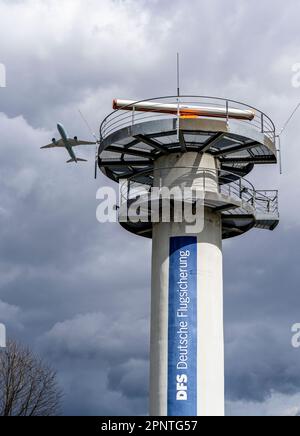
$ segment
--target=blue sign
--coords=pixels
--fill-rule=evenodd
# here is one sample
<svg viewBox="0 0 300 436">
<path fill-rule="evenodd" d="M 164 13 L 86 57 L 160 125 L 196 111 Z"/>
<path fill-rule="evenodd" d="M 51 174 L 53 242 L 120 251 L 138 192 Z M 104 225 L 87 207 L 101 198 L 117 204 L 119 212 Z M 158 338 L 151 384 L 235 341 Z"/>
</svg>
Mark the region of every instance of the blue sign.
<svg viewBox="0 0 300 436">
<path fill-rule="evenodd" d="M 168 328 L 168 416 L 197 416 L 197 237 L 170 237 L 169 272 L 169 305 Z"/>
</svg>

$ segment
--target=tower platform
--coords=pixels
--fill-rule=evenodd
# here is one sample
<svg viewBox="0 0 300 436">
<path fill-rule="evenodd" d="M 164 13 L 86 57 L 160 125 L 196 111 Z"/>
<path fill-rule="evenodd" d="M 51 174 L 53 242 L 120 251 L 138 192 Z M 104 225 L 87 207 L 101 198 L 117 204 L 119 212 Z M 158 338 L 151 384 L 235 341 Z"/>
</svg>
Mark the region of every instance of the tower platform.
<svg viewBox="0 0 300 436">
<path fill-rule="evenodd" d="M 161 157 L 176 153 L 177 155 L 192 152 L 210 155 L 216 159 L 218 171 L 219 195 L 225 202 L 224 206 L 216 197 L 212 202 L 206 193 L 205 205 L 220 213 L 222 217 L 222 234 L 224 239 L 240 235 L 255 227 L 265 229 L 273 230 L 279 222 L 278 201 L 278 192 L 257 190 L 245 178 L 256 165 L 277 163 L 275 127 L 272 121 L 267 115 L 255 108 L 235 101 L 208 97 L 180 96 L 180 104 L 224 109 L 225 119 L 204 117 L 182 116 L 159 113 L 136 112 L 133 107 L 129 113 L 127 108 L 114 111 L 102 122 L 100 130 L 101 143 L 99 148 L 98 161 L 99 168 L 108 177 L 117 182 L 127 179 L 129 186 L 127 192 L 129 205 L 131 204 L 137 185 L 153 186 L 155 162 Z M 133 223 L 129 221 L 121 223 L 126 230 L 145 237 L 152 237 L 152 223 Z M 230 109 L 253 112 L 253 120 L 230 119 Z M 177 101 L 176 97 L 164 97 L 139 102 L 135 105 L 154 101 L 156 105 L 175 104 Z M 203 172 L 204 178 L 212 176 L 207 172 Z"/>
<path fill-rule="evenodd" d="M 279 222 L 278 199 L 278 191 L 257 191 L 251 183 L 244 178 L 237 178 L 235 174 L 222 170 L 202 169 L 200 173 L 197 167 L 181 167 L 181 170 L 197 172 L 202 179 L 203 201 L 204 206 L 221 215 L 222 227 L 222 238 L 227 239 L 232 237 L 239 236 L 253 228 L 258 228 L 268 230 L 274 230 Z M 163 173 L 170 170 L 170 167 L 145 171 L 124 181 L 120 181 L 120 206 L 122 210 L 122 216 L 128 212 L 132 204 L 138 201 L 142 211 L 144 219 L 138 222 L 131 220 L 129 214 L 127 220 L 119 221 L 123 228 L 132 233 L 145 237 L 152 238 L 152 229 L 153 223 L 151 219 L 152 209 L 159 210 L 159 216 L 162 216 L 162 204 L 169 199 L 162 194 L 158 198 L 154 197 L 152 191 L 154 177 L 163 177 Z M 205 188 L 213 180 L 218 181 L 218 190 L 213 192 Z M 181 197 L 177 198 L 173 195 L 170 199 L 170 205 L 171 209 L 175 208 L 174 203 L 183 201 Z M 188 200 L 196 209 L 196 195 Z M 151 184 L 147 185 L 151 179 Z"/>
</svg>

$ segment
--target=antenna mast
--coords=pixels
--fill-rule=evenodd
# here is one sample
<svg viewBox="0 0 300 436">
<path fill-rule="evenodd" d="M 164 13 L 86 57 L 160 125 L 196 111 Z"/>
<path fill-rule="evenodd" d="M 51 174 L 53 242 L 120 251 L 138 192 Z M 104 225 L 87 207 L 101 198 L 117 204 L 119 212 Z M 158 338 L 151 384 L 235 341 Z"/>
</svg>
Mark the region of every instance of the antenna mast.
<svg viewBox="0 0 300 436">
<path fill-rule="evenodd" d="M 98 154 L 98 147 L 99 141 L 95 134 L 92 130 L 90 125 L 87 120 L 84 116 L 80 109 L 78 109 L 79 113 L 81 117 L 85 123 L 87 127 L 90 132 L 90 133 L 95 140 L 96 142 L 95 160 L 95 179 L 97 179 L 97 172 Z"/>
<path fill-rule="evenodd" d="M 179 142 L 180 138 L 180 56 L 178 52 L 177 53 L 177 101 L 178 105 L 177 112 L 177 139 Z"/>
<path fill-rule="evenodd" d="M 282 174 L 282 161 L 281 142 L 281 136 L 286 129 L 300 107 L 300 103 L 299 102 L 287 120 L 284 124 L 279 133 L 279 134 L 276 135 L 276 137 L 278 141 L 278 147 L 277 151 L 279 155 L 280 170 L 280 174 Z"/>
<path fill-rule="evenodd" d="M 300 106 L 300 103 L 298 103 L 298 104 L 291 114 L 290 116 L 285 123 L 280 131 L 278 135 L 279 138 L 281 135 L 285 130 L 292 119 L 296 113 Z"/>
<path fill-rule="evenodd" d="M 180 97 L 180 56 L 178 52 L 177 55 L 177 96 Z"/>
</svg>

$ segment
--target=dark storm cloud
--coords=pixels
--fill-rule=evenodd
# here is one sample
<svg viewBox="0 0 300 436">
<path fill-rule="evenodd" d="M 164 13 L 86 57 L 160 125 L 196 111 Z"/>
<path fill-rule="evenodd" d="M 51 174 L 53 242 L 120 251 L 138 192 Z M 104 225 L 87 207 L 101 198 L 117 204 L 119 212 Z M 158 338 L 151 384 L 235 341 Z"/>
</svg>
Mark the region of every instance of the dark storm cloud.
<svg viewBox="0 0 300 436">
<path fill-rule="evenodd" d="M 58 370 L 67 396 L 65 408 L 66 413 L 86 413 L 108 413 L 107 403 L 101 405 L 96 399 L 103 395 L 108 398 L 105 382 L 111 368 L 126 362 L 126 357 L 122 358 L 119 348 L 127 351 L 127 359 L 140 359 L 147 371 L 147 356 L 149 323 L 138 320 L 148 316 L 149 290 L 145 282 L 149 274 L 148 258 L 150 241 L 141 242 L 114 225 L 100 225 L 96 220 L 96 201 L 95 196 L 97 185 L 92 177 L 92 167 L 81 168 L 81 178 L 73 167 L 65 167 L 65 153 L 42 155 L 38 147 L 48 141 L 48 132 L 33 130 L 23 118 L 9 119 L 2 114 L 1 123 L 3 157 L 7 154 L 7 162 L 1 173 L 2 199 L 1 208 L 1 278 L 0 315 L 1 321 L 6 323 L 9 333 L 30 343 L 54 363 Z M 117 395 L 112 393 L 111 408 L 119 397 L 120 405 L 115 413 L 130 413 L 132 407 L 142 413 L 142 404 L 146 405 L 146 399 L 137 406 L 124 402 L 124 411 L 121 400 L 122 392 Z M 103 336 L 97 337 L 88 329 L 91 309 L 95 314 L 92 318 L 100 323 L 104 319 Z M 114 352 L 108 351 L 106 360 L 97 349 L 97 340 L 104 341 L 107 346 L 112 344 L 112 337 L 115 333 Z M 71 338 L 61 339 L 65 330 L 59 328 L 60 322 L 75 335 L 74 340 L 78 348 L 69 350 Z M 91 389 L 90 403 L 82 405 L 80 389 Z M 74 368 L 71 376 L 65 372 L 76 360 L 79 373 L 85 372 L 84 383 Z M 134 327 L 138 333 L 136 337 L 131 338 L 130 331 L 123 327 L 124 322 L 130 327 Z M 142 252 L 136 260 L 136 242 L 145 249 L 145 257 Z M 91 379 L 97 373 L 97 379 L 104 379 L 102 390 Z M 78 314 L 83 314 L 79 321 L 79 327 L 76 331 L 72 321 Z M 98 370 L 90 370 L 89 362 L 93 356 Z M 110 329 L 113 319 L 119 328 L 116 332 Z M 134 312 L 131 319 L 123 320 L 122 315 Z M 83 341 L 79 341 L 79 329 L 83 335 Z M 73 397 L 73 388 L 78 394 L 78 398 Z M 131 261 L 127 251 L 132 253 Z M 125 341 L 131 339 L 131 346 Z M 92 341 L 95 349 L 90 349 Z M 135 328 L 133 322 L 137 318 Z"/>
<path fill-rule="evenodd" d="M 251 103 L 268 112 L 280 126 L 300 98 L 300 91 L 291 87 L 291 65 L 300 61 L 298 21 L 299 7 L 295 2 L 259 1 L 145 1 L 73 0 L 36 2 L 28 1 L 0 1 L 0 62 L 6 63 L 8 87 L 0 89 L 0 145 L 1 155 L 0 174 L 1 192 L 0 215 L 0 321 L 7 323 L 9 333 L 32 345 L 56 366 L 65 393 L 64 412 L 70 414 L 141 414 L 147 411 L 150 278 L 150 242 L 126 233 L 116 224 L 99 225 L 96 220 L 96 188 L 108 182 L 101 176 L 93 181 L 93 149 L 79 150 L 77 154 L 90 158 L 87 165 L 67 167 L 65 150 L 38 150 L 53 137 L 56 121 L 63 121 L 72 135 L 89 136 L 77 112 L 81 107 L 96 132 L 104 114 L 110 112 L 112 97 L 139 98 L 175 93 L 175 52 L 181 51 L 182 91 L 188 93 L 227 96 Z M 282 225 L 275 233 L 254 231 L 241 238 L 225 242 L 226 391 L 229 414 L 242 414 L 255 409 L 256 414 L 269 414 L 271 409 L 283 413 L 297 414 L 300 386 L 297 370 L 300 353 L 290 347 L 290 327 L 300 319 L 299 270 L 297 263 L 299 239 L 298 205 L 294 200 L 299 197 L 297 123 L 293 122 L 284 140 L 284 175 L 280 180 L 276 170 L 264 168 L 255 172 L 258 187 L 269 188 L 281 185 Z"/>
<path fill-rule="evenodd" d="M 62 372 L 72 366 L 72 375 L 70 383 L 66 382 L 66 389 L 69 395 L 75 387 L 79 393 L 86 389 L 89 398 L 94 397 L 95 402 L 86 413 L 91 414 L 107 413 L 115 415 L 136 413 L 141 414 L 145 413 L 147 401 L 148 375 L 149 318 L 141 319 L 138 313 L 135 314 L 126 310 L 126 315 L 120 313 L 115 320 L 111 312 L 117 312 L 112 302 L 110 310 L 106 316 L 102 312 L 79 315 L 74 318 L 55 325 L 40 341 L 40 347 Z M 74 407 L 82 407 L 80 397 L 73 399 Z M 66 407 L 74 413 L 69 403 Z"/>
</svg>

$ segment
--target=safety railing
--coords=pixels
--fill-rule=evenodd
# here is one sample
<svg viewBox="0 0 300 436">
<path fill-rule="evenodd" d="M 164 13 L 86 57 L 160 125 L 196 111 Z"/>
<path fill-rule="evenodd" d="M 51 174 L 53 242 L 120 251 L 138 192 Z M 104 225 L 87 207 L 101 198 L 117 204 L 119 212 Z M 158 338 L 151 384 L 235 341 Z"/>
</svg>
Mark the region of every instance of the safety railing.
<svg viewBox="0 0 300 436">
<path fill-rule="evenodd" d="M 111 134 L 120 129 L 148 121 L 174 118 L 178 118 L 180 115 L 155 112 L 143 112 L 135 110 L 134 104 L 154 102 L 156 104 L 168 104 L 202 106 L 218 109 L 225 111 L 225 117 L 227 121 L 231 118 L 229 114 L 231 109 L 235 109 L 247 111 L 251 110 L 255 114 L 252 120 L 243 119 L 235 120 L 237 122 L 252 126 L 256 130 L 264 134 L 275 143 L 276 136 L 274 123 L 266 114 L 254 107 L 234 100 L 226 99 L 215 97 L 186 95 L 188 96 L 173 96 L 157 97 L 145 100 L 141 100 L 112 112 L 102 121 L 100 128 L 100 141 L 102 141 Z"/>
<path fill-rule="evenodd" d="M 278 191 L 276 190 L 272 190 L 266 191 L 258 190 L 257 192 L 256 190 L 255 201 L 255 207 L 258 212 L 265 213 L 267 210 L 267 213 L 275 215 L 279 215 L 279 206 Z"/>
<path fill-rule="evenodd" d="M 278 199 L 278 191 L 272 190 L 256 190 L 251 182 L 244 178 L 239 177 L 235 174 L 224 170 L 200 169 L 197 167 L 176 167 L 177 176 L 169 175 L 175 168 L 164 168 L 142 171 L 127 179 L 120 180 L 120 204 L 128 203 L 139 198 L 150 198 L 153 186 L 160 189 L 165 188 L 164 184 L 164 180 L 168 179 L 168 188 L 177 187 L 186 188 L 191 188 L 195 190 L 216 192 L 227 198 L 240 203 L 240 207 L 245 211 L 249 211 L 249 207 L 258 213 L 268 215 L 279 216 Z"/>
</svg>

